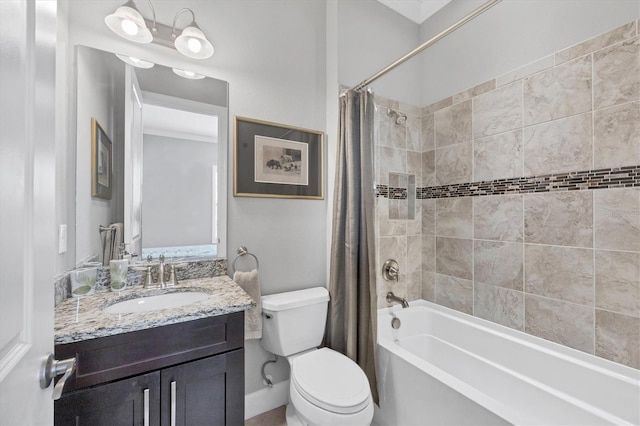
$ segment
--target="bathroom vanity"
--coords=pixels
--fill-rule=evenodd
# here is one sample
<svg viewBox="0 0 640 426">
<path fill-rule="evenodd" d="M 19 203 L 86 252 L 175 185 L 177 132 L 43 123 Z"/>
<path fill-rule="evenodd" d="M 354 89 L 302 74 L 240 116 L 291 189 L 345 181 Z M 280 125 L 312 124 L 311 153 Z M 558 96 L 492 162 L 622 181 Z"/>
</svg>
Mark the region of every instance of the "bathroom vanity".
<svg viewBox="0 0 640 426">
<path fill-rule="evenodd" d="M 54 403 L 55 425 L 81 424 L 92 425 L 136 424 L 145 425 L 201 425 L 244 424 L 244 310 L 253 306 L 250 297 L 226 276 L 186 281 L 173 288 L 165 290 L 128 290 L 120 294 L 104 291 L 80 300 L 69 299 L 56 307 L 56 359 L 76 358 L 76 370 L 66 384 L 61 398 Z M 189 291 L 208 292 L 210 298 L 174 308 L 119 314 L 104 314 L 103 308 L 123 300 L 140 300 L 160 293 Z"/>
</svg>

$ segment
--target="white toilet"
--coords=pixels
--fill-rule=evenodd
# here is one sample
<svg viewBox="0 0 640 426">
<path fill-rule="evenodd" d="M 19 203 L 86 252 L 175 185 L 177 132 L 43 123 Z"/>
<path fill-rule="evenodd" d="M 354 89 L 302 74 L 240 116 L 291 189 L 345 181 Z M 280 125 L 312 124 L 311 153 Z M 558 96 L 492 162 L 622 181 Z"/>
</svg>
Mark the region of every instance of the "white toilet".
<svg viewBox="0 0 640 426">
<path fill-rule="evenodd" d="M 326 348 L 318 349 L 324 335 L 329 295 L 325 288 L 319 287 L 309 289 L 262 296 L 263 328 L 262 346 L 268 351 L 287 358 L 291 368 L 289 400 L 286 411 L 286 418 L 288 426 L 297 425 L 369 425 L 373 417 L 374 407 L 367 378 L 359 366 L 349 358 L 333 350 Z"/>
</svg>

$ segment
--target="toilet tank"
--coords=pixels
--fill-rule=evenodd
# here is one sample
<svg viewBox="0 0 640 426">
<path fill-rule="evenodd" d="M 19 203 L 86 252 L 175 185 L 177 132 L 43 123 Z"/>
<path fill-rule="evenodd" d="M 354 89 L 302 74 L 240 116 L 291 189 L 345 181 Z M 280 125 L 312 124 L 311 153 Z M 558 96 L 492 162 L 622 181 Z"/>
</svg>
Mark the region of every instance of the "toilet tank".
<svg viewBox="0 0 640 426">
<path fill-rule="evenodd" d="M 328 289 L 321 287 L 275 294 L 261 297 L 263 317 L 263 328 L 262 345 L 264 349 L 276 355 L 287 356 L 309 349 L 317 347 L 321 344 L 324 335 L 329 297 Z"/>
</svg>

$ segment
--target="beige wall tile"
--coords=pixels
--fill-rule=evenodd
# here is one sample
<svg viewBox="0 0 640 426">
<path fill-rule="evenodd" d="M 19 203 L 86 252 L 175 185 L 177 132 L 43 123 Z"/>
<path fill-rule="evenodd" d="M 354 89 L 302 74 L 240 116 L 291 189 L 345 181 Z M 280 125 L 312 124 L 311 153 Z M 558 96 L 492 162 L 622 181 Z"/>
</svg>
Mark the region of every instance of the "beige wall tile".
<svg viewBox="0 0 640 426">
<path fill-rule="evenodd" d="M 640 164 L 640 101 L 594 112 L 594 168 L 602 168 L 617 167 Z"/>
<path fill-rule="evenodd" d="M 415 219 L 411 220 L 411 219 L 406 220 L 406 233 L 408 236 L 415 235 L 421 235 L 422 225 L 422 218 L 421 205 L 420 200 L 416 200 L 415 209 L 416 209 L 415 214 Z"/>
<path fill-rule="evenodd" d="M 445 185 L 449 184 L 470 182 L 472 180 L 473 154 L 473 142 L 465 142 L 445 147 L 436 149 L 435 157 L 436 173 L 436 181 L 437 185 Z"/>
<path fill-rule="evenodd" d="M 525 299 L 525 332 L 561 344 L 589 353 L 594 353 L 594 335 L 593 331 L 594 317 L 594 308 L 526 294 Z"/>
<path fill-rule="evenodd" d="M 378 247 L 377 246 L 379 264 L 381 265 L 388 259 L 394 259 L 399 263 L 401 273 L 406 273 L 407 263 L 407 236 L 399 236 L 397 237 L 382 237 L 377 239 Z"/>
<path fill-rule="evenodd" d="M 436 239 L 436 271 L 437 273 L 470 280 L 473 278 L 473 266 L 472 262 L 473 246 L 473 241 L 469 239 L 465 239 L 438 237 Z"/>
<path fill-rule="evenodd" d="M 518 330 L 522 331 L 524 327 L 524 296 L 522 292 L 513 290 L 475 282 L 474 287 L 474 315 L 481 318 Z"/>
<path fill-rule="evenodd" d="M 591 56 L 587 56 L 534 75 L 525 79 L 523 89 L 524 125 L 532 125 L 591 111 L 592 107 L 592 71 L 592 63 Z"/>
<path fill-rule="evenodd" d="M 631 316 L 640 317 L 640 253 L 629 252 L 603 251 L 597 250 L 595 254 L 595 307 Z"/>
<path fill-rule="evenodd" d="M 478 139 L 474 141 L 474 182 L 523 176 L 523 153 L 522 130 L 518 130 Z"/>
<path fill-rule="evenodd" d="M 570 246 L 593 247 L 593 207 L 591 191 L 573 191 L 571 192 L 555 192 L 544 194 L 524 194 L 524 221 L 525 243 L 534 243 Z"/>
<path fill-rule="evenodd" d="M 596 309 L 595 316 L 595 332 L 596 340 L 595 353 L 599 356 L 629 366 L 633 368 L 640 369 L 640 318 L 636 317 L 627 316 Z"/>
<path fill-rule="evenodd" d="M 593 81 L 594 85 L 594 108 L 598 109 L 640 100 L 640 38 L 636 38 L 604 49 L 594 53 Z"/>
<path fill-rule="evenodd" d="M 377 167 L 376 180 L 377 184 L 385 185 L 389 184 L 389 172 L 402 173 L 407 173 L 407 150 L 401 149 L 379 146 L 377 149 L 376 161 Z"/>
<path fill-rule="evenodd" d="M 509 72 L 497 78 L 496 82 L 497 88 L 514 82 L 521 79 L 550 68 L 554 66 L 554 56 L 551 55 L 533 62 L 517 69 Z"/>
<path fill-rule="evenodd" d="M 395 148 L 406 149 L 406 124 L 398 125 L 394 123 L 396 122 L 391 120 L 387 113 L 388 108 L 384 107 L 382 108 L 377 108 L 375 114 L 376 138 L 376 145 L 391 147 Z"/>
<path fill-rule="evenodd" d="M 635 34 L 635 22 L 631 22 L 618 27 L 610 31 L 597 36 L 563 50 L 555 54 L 556 65 L 579 57 L 627 39 L 632 38 Z"/>
<path fill-rule="evenodd" d="M 422 108 L 422 114 L 425 115 L 430 113 L 434 113 L 434 112 L 446 107 L 447 107 L 453 104 L 453 97 L 451 96 L 429 105 Z"/>
<path fill-rule="evenodd" d="M 412 273 L 422 270 L 422 236 L 407 236 L 407 257 L 406 255 L 407 262 L 404 266 L 407 273 Z M 400 265 L 401 269 L 404 265 Z"/>
<path fill-rule="evenodd" d="M 435 272 L 423 271 L 421 276 L 422 280 L 422 299 L 433 302 L 435 302 Z"/>
<path fill-rule="evenodd" d="M 522 82 L 520 81 L 496 89 L 490 92 L 480 95 L 473 99 L 473 132 L 474 138 L 479 138 L 504 132 L 520 128 L 522 127 Z"/>
<path fill-rule="evenodd" d="M 402 236 L 406 235 L 406 225 L 405 221 L 395 220 L 390 220 L 390 200 L 380 196 L 376 201 L 376 211 L 378 222 L 378 237 L 393 236 Z"/>
<path fill-rule="evenodd" d="M 422 151 L 427 151 L 435 149 L 435 133 L 434 114 L 430 113 L 422 116 L 422 129 L 421 133 L 422 139 Z"/>
<path fill-rule="evenodd" d="M 592 169 L 592 122 L 591 113 L 583 114 L 524 128 L 524 176 L 531 176 Z"/>
<path fill-rule="evenodd" d="M 419 270 L 417 271 L 411 272 L 408 276 L 407 290 L 407 294 L 406 298 L 408 301 L 420 299 L 422 298 L 422 284 L 421 271 Z"/>
<path fill-rule="evenodd" d="M 525 292 L 584 305 L 593 305 L 594 283 L 593 249 L 587 249 L 525 244 Z"/>
<path fill-rule="evenodd" d="M 474 197 L 474 237 L 478 239 L 509 241 L 519 242 L 523 240 L 523 195 L 500 195 L 496 196 Z"/>
<path fill-rule="evenodd" d="M 594 191 L 594 209 L 595 247 L 601 249 L 640 251 L 640 188 L 619 188 Z"/>
<path fill-rule="evenodd" d="M 423 144 L 422 137 L 422 119 L 423 118 L 407 114 L 407 119 L 405 123 L 406 129 L 406 146 L 408 150 L 421 152 L 423 150 L 422 145 Z"/>
<path fill-rule="evenodd" d="M 422 152 L 417 151 L 413 151 L 407 150 L 407 173 L 410 175 L 414 175 L 415 177 L 414 183 L 418 186 L 421 186 L 422 178 Z"/>
<path fill-rule="evenodd" d="M 436 199 L 426 199 L 422 201 L 422 208 L 421 212 L 422 216 L 422 235 L 435 235 L 435 213 Z"/>
<path fill-rule="evenodd" d="M 436 234 L 439 236 L 465 238 L 473 238 L 473 219 L 472 215 L 473 207 L 473 201 L 469 196 L 462 198 L 444 198 L 436 200 Z"/>
<path fill-rule="evenodd" d="M 524 270 L 523 251 L 523 244 L 519 243 L 484 241 L 476 241 L 474 243 L 474 280 L 476 284 L 481 283 L 522 291 L 523 289 L 523 274 Z"/>
<path fill-rule="evenodd" d="M 436 288 L 435 297 L 436 303 L 468 314 L 473 315 L 473 285 L 472 281 L 446 275 L 436 274 Z"/>
<path fill-rule="evenodd" d="M 454 95 L 453 99 L 453 103 L 455 104 L 469 100 L 471 98 L 495 89 L 496 87 L 496 79 L 492 79 L 466 90 Z"/>
<path fill-rule="evenodd" d="M 422 235 L 422 270 L 425 271 L 436 272 L 436 239 L 434 236 L 430 236 Z"/>
<path fill-rule="evenodd" d="M 441 147 L 471 140 L 471 117 L 472 105 L 470 100 L 441 109 L 441 110 L 434 112 L 436 147 Z"/>
<path fill-rule="evenodd" d="M 437 152 L 434 150 L 422 152 L 422 187 L 436 186 L 436 183 L 435 153 Z"/>
</svg>

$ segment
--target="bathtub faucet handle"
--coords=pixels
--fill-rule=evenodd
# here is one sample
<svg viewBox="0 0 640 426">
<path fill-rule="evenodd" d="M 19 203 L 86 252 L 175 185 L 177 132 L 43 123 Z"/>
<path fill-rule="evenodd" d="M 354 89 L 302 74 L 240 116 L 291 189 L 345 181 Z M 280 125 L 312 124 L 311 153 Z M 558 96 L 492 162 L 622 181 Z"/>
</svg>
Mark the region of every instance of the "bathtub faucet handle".
<svg viewBox="0 0 640 426">
<path fill-rule="evenodd" d="M 394 281 L 399 282 L 399 265 L 395 259 L 389 259 L 384 262 L 382 270 L 383 278 L 388 281 Z"/>
</svg>

